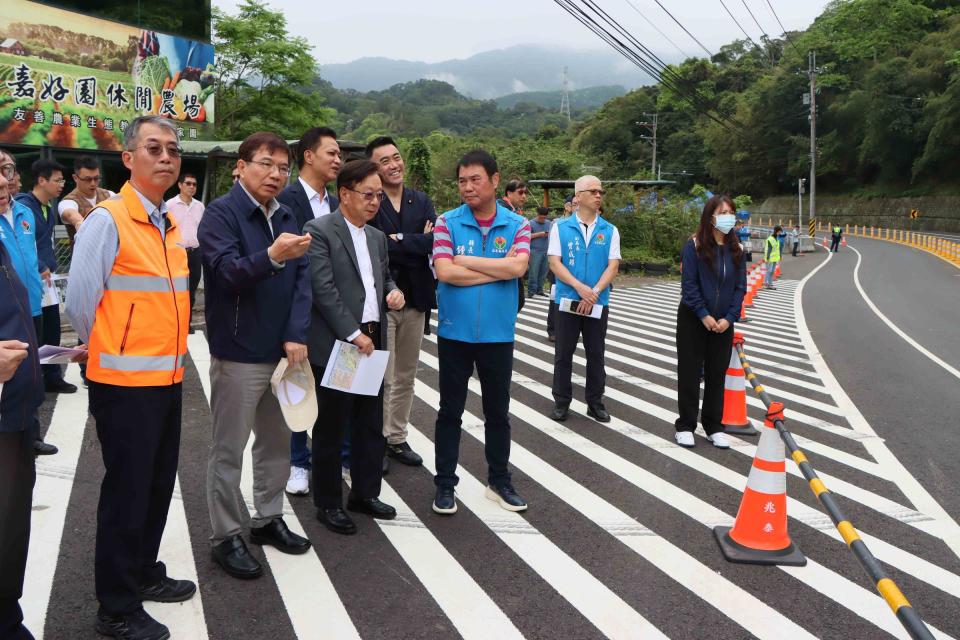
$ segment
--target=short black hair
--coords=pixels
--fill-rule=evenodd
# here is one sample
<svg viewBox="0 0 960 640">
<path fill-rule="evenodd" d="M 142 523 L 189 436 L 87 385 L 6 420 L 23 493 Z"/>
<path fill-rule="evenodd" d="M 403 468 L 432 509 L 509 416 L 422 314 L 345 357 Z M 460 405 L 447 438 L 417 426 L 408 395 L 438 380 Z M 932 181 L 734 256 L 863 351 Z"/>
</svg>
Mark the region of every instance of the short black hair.
<svg viewBox="0 0 960 640">
<path fill-rule="evenodd" d="M 187 177 L 192 178 L 197 182 L 199 182 L 198 178 L 194 173 L 188 172 L 182 172 L 177 180 L 178 184 L 183 184 Z"/>
<path fill-rule="evenodd" d="M 510 179 L 506 184 L 504 188 L 505 194 L 514 192 L 522 188 L 526 188 L 526 182 L 522 180 L 516 179 Z"/>
<path fill-rule="evenodd" d="M 377 174 L 378 168 L 375 162 L 368 159 L 358 159 L 346 163 L 337 176 L 337 188 L 338 194 L 341 188 L 352 189 L 358 184 L 370 176 Z"/>
<path fill-rule="evenodd" d="M 35 181 L 41 178 L 49 180 L 54 172 L 60 171 L 62 175 L 65 171 L 65 167 L 55 160 L 42 158 L 33 162 L 31 166 L 31 171 Z"/>
<path fill-rule="evenodd" d="M 781 225 L 776 225 L 774 228 L 774 233 L 778 233 L 783 231 L 783 229 Z"/>
<path fill-rule="evenodd" d="M 459 178 L 460 170 L 465 167 L 479 165 L 483 167 L 489 178 L 499 171 L 495 158 L 487 151 L 480 149 L 475 149 L 466 153 L 458 162 L 456 166 L 456 177 Z"/>
<path fill-rule="evenodd" d="M 261 148 L 265 147 L 270 154 L 280 151 L 284 151 L 290 160 L 291 152 L 288 144 L 278 135 L 272 132 L 261 131 L 252 134 L 243 140 L 238 150 L 238 157 L 246 162 L 252 161 L 255 153 Z"/>
<path fill-rule="evenodd" d="M 365 148 L 365 156 L 368 158 L 372 158 L 373 151 L 378 148 L 383 146 L 392 145 L 399 148 L 391 136 L 378 136 L 368 143 Z"/>
<path fill-rule="evenodd" d="M 74 173 L 79 173 L 80 169 L 99 170 L 99 164 L 94 156 L 84 155 L 76 158 L 74 162 Z"/>
<path fill-rule="evenodd" d="M 550 212 L 550 209 L 548 207 L 544 207 L 540 206 L 542 207 L 537 207 L 536 212 L 538 216 L 541 215 L 547 216 Z"/>
<path fill-rule="evenodd" d="M 302 169 L 305 161 L 305 151 L 314 149 L 321 138 L 326 137 L 337 139 L 337 134 L 333 129 L 324 126 L 309 128 L 302 136 L 297 144 L 297 161 L 298 167 Z"/>
</svg>

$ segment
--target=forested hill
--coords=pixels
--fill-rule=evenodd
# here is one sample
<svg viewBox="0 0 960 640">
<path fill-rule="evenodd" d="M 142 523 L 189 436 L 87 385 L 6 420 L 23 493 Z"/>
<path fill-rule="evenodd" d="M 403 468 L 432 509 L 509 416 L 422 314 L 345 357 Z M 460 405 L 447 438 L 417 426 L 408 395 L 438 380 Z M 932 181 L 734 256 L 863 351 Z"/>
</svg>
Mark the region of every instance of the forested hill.
<svg viewBox="0 0 960 640">
<path fill-rule="evenodd" d="M 622 86 L 617 85 L 597 86 L 569 91 L 569 97 L 571 113 L 591 110 L 600 107 L 611 99 L 624 95 L 627 90 Z M 561 103 L 562 91 L 531 91 L 508 94 L 494 99 L 500 108 L 513 108 L 522 103 L 532 104 L 549 109 L 558 109 Z"/>
<path fill-rule="evenodd" d="M 809 108 L 801 100 L 808 87 L 808 51 L 815 50 L 818 68 L 818 188 L 836 193 L 960 193 L 960 6 L 953 0 L 837 0 L 804 32 L 789 33 L 789 38 L 765 40 L 763 50 L 744 40 L 723 47 L 711 60 L 691 59 L 671 68 L 676 74 L 675 91 L 661 85 L 641 88 L 605 104 L 577 133 L 573 147 L 583 154 L 606 153 L 621 173 L 631 174 L 650 166 L 650 146 L 641 137 L 649 132 L 635 124 L 639 112 L 659 112 L 658 157 L 665 171 L 689 171 L 700 181 L 740 192 L 763 194 L 790 191 L 809 170 Z"/>
</svg>

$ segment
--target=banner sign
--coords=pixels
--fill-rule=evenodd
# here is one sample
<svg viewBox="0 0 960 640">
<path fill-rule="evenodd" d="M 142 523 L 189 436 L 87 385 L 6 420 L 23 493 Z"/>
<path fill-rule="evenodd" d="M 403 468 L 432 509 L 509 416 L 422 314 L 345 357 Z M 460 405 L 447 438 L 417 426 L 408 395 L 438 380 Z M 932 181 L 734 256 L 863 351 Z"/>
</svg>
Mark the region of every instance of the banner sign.
<svg viewBox="0 0 960 640">
<path fill-rule="evenodd" d="M 0 143 L 119 151 L 122 147 L 122 133 L 131 120 L 140 115 L 153 114 L 173 119 L 183 140 L 211 140 L 214 136 L 214 51 L 212 45 L 125 25 L 24 0 L 4 0 L 0 5 Z"/>
</svg>

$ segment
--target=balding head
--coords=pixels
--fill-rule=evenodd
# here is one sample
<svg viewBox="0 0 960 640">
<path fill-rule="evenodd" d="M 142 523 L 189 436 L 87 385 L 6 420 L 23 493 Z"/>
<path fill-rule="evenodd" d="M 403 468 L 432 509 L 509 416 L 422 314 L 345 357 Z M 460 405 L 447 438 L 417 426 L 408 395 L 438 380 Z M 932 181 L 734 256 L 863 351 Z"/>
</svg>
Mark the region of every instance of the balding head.
<svg viewBox="0 0 960 640">
<path fill-rule="evenodd" d="M 596 176 L 590 175 L 585 175 L 578 178 L 575 182 L 575 193 L 579 194 L 582 190 L 593 188 L 600 188 L 600 180 Z M 596 186 L 586 186 L 591 185 L 595 182 Z"/>
<path fill-rule="evenodd" d="M 575 181 L 575 194 L 579 199 L 579 203 L 578 210 L 589 216 L 596 214 L 599 211 L 603 195 L 601 181 L 597 177 L 590 175 L 586 175 L 579 178 Z"/>
</svg>

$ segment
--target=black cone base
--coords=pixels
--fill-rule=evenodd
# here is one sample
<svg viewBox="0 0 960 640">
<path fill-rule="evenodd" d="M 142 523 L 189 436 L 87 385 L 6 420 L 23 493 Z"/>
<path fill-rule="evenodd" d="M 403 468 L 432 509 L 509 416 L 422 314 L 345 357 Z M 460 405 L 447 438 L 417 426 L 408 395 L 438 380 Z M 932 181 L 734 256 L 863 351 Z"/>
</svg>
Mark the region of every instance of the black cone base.
<svg viewBox="0 0 960 640">
<path fill-rule="evenodd" d="M 751 425 L 750 424 L 740 426 L 722 425 L 725 433 L 735 435 L 754 436 L 758 436 L 760 432 Z"/>
<path fill-rule="evenodd" d="M 729 537 L 730 527 L 722 527 L 718 526 L 713 529 L 715 537 L 726 560 L 730 562 L 766 565 L 805 566 L 807 562 L 806 558 L 792 542 L 787 548 L 781 550 L 773 551 L 752 549 L 739 544 Z"/>
</svg>

